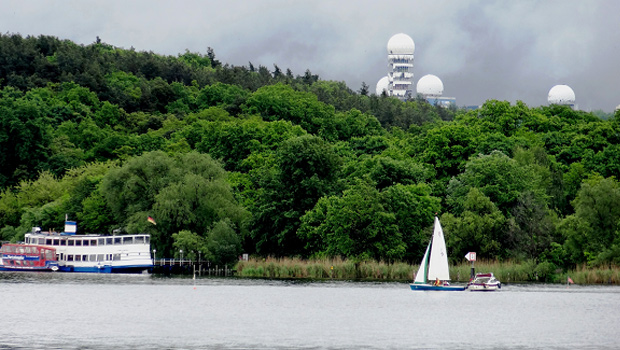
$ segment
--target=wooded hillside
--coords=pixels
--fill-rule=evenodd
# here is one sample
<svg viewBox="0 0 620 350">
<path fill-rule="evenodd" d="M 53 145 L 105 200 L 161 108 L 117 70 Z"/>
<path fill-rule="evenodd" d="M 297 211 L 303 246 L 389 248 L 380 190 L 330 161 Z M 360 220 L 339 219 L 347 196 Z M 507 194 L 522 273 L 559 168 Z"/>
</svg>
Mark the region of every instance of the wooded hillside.
<svg viewBox="0 0 620 350">
<path fill-rule="evenodd" d="M 175 256 L 181 248 L 189 259 L 199 254 L 217 263 L 233 263 L 241 252 L 259 255 L 311 257 L 331 256 L 394 261 L 418 261 L 429 241 L 435 212 L 441 217 L 451 258 L 460 260 L 470 250 L 487 259 L 532 259 L 552 270 L 582 263 L 597 264 L 620 263 L 620 112 L 608 120 L 563 106 L 536 106 L 490 100 L 477 110 L 444 109 L 417 98 L 405 102 L 369 93 L 365 84 L 356 92 L 342 82 L 324 81 L 308 70 L 299 76 L 278 67 L 231 66 L 218 61 L 212 48 L 205 54 L 186 52 L 175 57 L 114 47 L 98 41 L 85 46 L 47 36 L 31 37 L 5 34 L 0 36 L 0 230 L 1 240 L 20 240 L 33 226 L 61 229 L 65 216 L 76 220 L 81 233 L 110 233 L 114 230 L 151 233 L 158 256 Z M 146 221 L 150 215 L 157 225 Z"/>
</svg>

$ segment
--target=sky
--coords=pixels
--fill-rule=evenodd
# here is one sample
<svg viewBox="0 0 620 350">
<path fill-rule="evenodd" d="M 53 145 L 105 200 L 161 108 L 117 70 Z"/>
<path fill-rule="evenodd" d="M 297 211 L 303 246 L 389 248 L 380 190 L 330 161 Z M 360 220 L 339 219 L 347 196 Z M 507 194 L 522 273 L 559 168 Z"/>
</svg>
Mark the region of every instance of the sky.
<svg viewBox="0 0 620 350">
<path fill-rule="evenodd" d="M 294 75 L 303 75 L 308 69 L 323 80 L 344 81 L 352 90 L 359 91 L 364 81 L 374 94 L 376 83 L 387 74 L 387 42 L 394 34 L 405 33 L 415 41 L 414 83 L 425 74 L 433 74 L 443 80 L 445 97 L 455 97 L 458 106 L 479 105 L 490 99 L 514 102 L 519 100 L 531 107 L 546 105 L 548 92 L 556 84 L 567 84 L 575 91 L 577 108 L 587 111 L 600 110 L 610 113 L 620 104 L 620 0 L 518 0 L 401 0 L 387 1 L 365 0 L 240 0 L 236 1 L 186 0 L 74 0 L 0 0 L 0 33 L 27 36 L 49 35 L 87 45 L 99 39 L 116 47 L 176 56 L 188 51 L 205 54 L 210 46 L 220 62 L 239 66 L 262 65 L 273 71 L 276 64 L 282 71 L 290 68 Z"/>
</svg>

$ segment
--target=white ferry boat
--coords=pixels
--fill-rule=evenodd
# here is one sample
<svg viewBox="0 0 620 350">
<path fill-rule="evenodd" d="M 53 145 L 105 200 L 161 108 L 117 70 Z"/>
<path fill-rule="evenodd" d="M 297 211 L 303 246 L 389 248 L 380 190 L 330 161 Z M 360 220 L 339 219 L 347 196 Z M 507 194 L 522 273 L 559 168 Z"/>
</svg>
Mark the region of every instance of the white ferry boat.
<svg viewBox="0 0 620 350">
<path fill-rule="evenodd" d="M 64 272 L 128 273 L 142 272 L 153 267 L 153 261 L 151 257 L 150 242 L 150 235 L 146 234 L 124 235 L 106 235 L 94 234 L 78 235 L 76 222 L 70 221 L 65 221 L 65 232 L 60 233 L 50 232 L 43 232 L 38 228 L 33 228 L 32 232 L 25 235 L 25 245 L 36 245 L 42 247 L 55 248 L 58 270 Z"/>
</svg>

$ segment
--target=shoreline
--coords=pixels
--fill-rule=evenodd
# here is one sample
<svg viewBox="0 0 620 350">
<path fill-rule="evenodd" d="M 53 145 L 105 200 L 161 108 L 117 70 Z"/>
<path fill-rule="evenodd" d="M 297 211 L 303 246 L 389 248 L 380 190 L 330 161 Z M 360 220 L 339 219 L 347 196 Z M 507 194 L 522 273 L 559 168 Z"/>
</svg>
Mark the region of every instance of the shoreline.
<svg viewBox="0 0 620 350">
<path fill-rule="evenodd" d="M 391 263 L 372 261 L 356 261 L 338 258 L 330 259 L 313 259 L 307 260 L 296 258 L 269 258 L 251 258 L 247 261 L 239 261 L 234 268 L 234 276 L 239 277 L 282 279 L 314 279 L 388 281 L 400 282 L 407 281 L 412 281 L 419 265 L 415 265 L 402 262 Z M 477 261 L 474 265 L 475 272 L 492 272 L 503 283 L 527 283 L 536 282 L 566 284 L 569 277 L 575 284 L 588 285 L 620 285 L 620 267 L 615 266 L 605 267 L 590 267 L 580 266 L 571 270 L 563 270 L 546 263 L 537 264 L 531 260 L 520 262 Z M 468 283 L 471 271 L 471 263 L 464 263 L 450 266 L 450 274 L 454 283 Z"/>
</svg>

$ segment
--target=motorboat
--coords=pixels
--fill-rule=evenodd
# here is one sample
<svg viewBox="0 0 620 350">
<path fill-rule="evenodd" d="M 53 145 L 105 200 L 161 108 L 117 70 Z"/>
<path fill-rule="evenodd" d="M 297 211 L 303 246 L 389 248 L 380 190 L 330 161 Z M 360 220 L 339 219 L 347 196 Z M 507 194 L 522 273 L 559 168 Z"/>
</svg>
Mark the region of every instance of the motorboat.
<svg viewBox="0 0 620 350">
<path fill-rule="evenodd" d="M 468 284 L 467 289 L 471 291 L 499 291 L 501 288 L 501 282 L 491 273 L 477 273 L 472 281 Z"/>
</svg>

